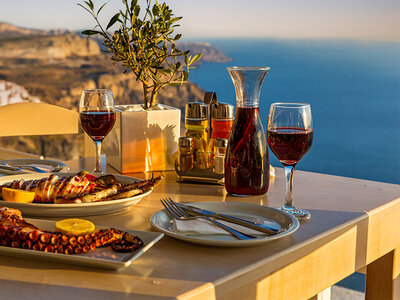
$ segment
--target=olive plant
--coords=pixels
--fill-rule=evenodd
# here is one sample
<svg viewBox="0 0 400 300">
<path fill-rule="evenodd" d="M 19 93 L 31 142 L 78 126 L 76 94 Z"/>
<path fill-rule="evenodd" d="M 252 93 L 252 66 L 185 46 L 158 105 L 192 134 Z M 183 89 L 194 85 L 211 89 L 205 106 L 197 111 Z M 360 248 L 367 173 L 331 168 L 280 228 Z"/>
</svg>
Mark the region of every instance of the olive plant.
<svg viewBox="0 0 400 300">
<path fill-rule="evenodd" d="M 175 43 L 181 38 L 181 34 L 174 34 L 174 29 L 179 26 L 178 22 L 183 17 L 176 17 L 166 3 L 158 4 L 157 0 L 152 5 L 152 0 L 146 0 L 145 8 L 142 12 L 137 0 L 122 0 L 123 8 L 113 16 L 105 27 L 99 22 L 99 14 L 106 4 L 101 5 L 99 9 L 96 9 L 92 0 L 86 0 L 83 4 L 77 4 L 90 13 L 96 22 L 95 27 L 91 30 L 85 30 L 81 33 L 88 36 L 95 35 L 101 35 L 103 46 L 103 52 L 112 54 L 111 59 L 114 64 L 121 62 L 125 72 L 131 70 L 142 84 L 144 97 L 144 109 L 153 107 L 158 93 L 162 87 L 181 85 L 188 81 L 188 74 L 192 64 L 201 58 L 202 53 L 193 56 L 189 56 L 190 50 L 180 50 Z M 107 32 L 114 25 L 120 25 L 113 33 Z"/>
</svg>

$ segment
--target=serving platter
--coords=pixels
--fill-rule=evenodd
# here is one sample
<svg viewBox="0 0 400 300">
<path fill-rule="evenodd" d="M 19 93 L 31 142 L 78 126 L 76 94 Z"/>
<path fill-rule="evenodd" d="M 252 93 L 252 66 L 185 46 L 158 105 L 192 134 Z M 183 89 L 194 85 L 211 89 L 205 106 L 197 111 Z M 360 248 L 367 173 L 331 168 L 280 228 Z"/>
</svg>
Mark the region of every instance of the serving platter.
<svg viewBox="0 0 400 300">
<path fill-rule="evenodd" d="M 153 190 L 150 190 L 145 193 L 137 195 L 132 197 L 115 200 L 94 202 L 92 203 L 66 204 L 42 203 L 17 203 L 5 201 L 0 198 L 0 207 L 5 206 L 18 209 L 25 215 L 29 216 L 56 217 L 74 217 L 107 214 L 117 212 L 129 207 L 137 203 L 142 200 L 142 198 L 150 194 Z M 39 173 L 37 174 L 24 174 L 0 177 L 0 185 L 22 179 L 27 180 L 44 178 L 49 176 L 49 173 Z M 114 175 L 117 179 L 117 180 L 123 184 L 128 184 L 140 181 L 138 178 L 119 175 Z M 61 173 L 56 175 L 60 177 L 74 175 L 77 173 Z"/>
<path fill-rule="evenodd" d="M 12 256 L 45 261 L 71 264 L 83 266 L 115 270 L 127 267 L 149 249 L 162 238 L 164 234 L 156 232 L 138 231 L 134 230 L 120 229 L 140 238 L 144 244 L 141 248 L 133 252 L 127 253 L 121 253 L 113 251 L 110 247 L 95 248 L 97 249 L 85 253 L 70 255 L 24 249 L 0 246 L 0 255 Z M 38 227 L 43 230 L 55 231 L 55 221 L 42 220 L 38 219 L 28 219 L 27 217 L 26 221 Z M 106 227 L 96 226 L 96 230 L 104 228 Z"/>
<path fill-rule="evenodd" d="M 172 220 L 164 209 L 157 212 L 151 217 L 151 223 L 153 227 L 171 237 L 179 239 L 187 242 L 211 246 L 227 246 L 231 247 L 242 246 L 251 246 L 263 244 L 277 239 L 282 238 L 294 233 L 299 227 L 299 221 L 294 217 L 287 213 L 275 208 L 259 205 L 236 202 L 206 202 L 202 203 L 190 203 L 190 205 L 200 208 L 237 217 L 258 223 L 281 229 L 280 233 L 268 236 L 260 235 L 255 239 L 243 240 L 239 240 L 230 235 L 220 234 L 207 234 L 191 235 L 175 232 L 173 228 Z"/>
</svg>

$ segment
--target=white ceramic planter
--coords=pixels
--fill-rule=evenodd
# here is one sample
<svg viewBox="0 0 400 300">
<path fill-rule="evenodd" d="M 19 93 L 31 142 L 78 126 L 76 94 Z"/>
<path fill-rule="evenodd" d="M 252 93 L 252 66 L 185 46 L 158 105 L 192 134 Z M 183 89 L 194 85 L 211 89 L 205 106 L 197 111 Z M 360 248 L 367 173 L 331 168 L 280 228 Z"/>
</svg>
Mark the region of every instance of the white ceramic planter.
<svg viewBox="0 0 400 300">
<path fill-rule="evenodd" d="M 157 105 L 156 110 L 142 111 L 131 111 L 132 105 L 123 105 L 121 106 L 116 106 L 116 121 L 114 127 L 103 142 L 104 151 L 106 154 L 107 163 L 121 173 L 144 172 L 152 171 L 173 170 L 178 148 L 178 138 L 180 134 L 181 112 L 179 109 L 164 105 Z M 85 148 L 89 151 L 93 151 L 93 142 L 86 136 Z"/>
</svg>

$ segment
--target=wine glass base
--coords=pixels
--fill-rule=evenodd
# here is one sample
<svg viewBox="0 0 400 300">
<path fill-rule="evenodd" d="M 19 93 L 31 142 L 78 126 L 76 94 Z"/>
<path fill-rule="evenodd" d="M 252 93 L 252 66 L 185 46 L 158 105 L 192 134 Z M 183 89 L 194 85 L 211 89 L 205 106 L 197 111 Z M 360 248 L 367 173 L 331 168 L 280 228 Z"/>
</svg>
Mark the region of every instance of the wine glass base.
<svg viewBox="0 0 400 300">
<path fill-rule="evenodd" d="M 283 206 L 279 209 L 285 212 L 290 214 L 295 217 L 299 220 L 307 220 L 311 218 L 311 213 L 307 211 L 302 209 L 298 209 L 294 207 L 290 207 L 290 208 Z"/>
</svg>

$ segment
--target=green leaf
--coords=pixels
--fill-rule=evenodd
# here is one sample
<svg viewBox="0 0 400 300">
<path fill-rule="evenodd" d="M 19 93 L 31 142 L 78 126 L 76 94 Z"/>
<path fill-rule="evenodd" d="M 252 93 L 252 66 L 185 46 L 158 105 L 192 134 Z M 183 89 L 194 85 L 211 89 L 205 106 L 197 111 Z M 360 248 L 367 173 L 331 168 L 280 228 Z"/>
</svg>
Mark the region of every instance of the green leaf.
<svg viewBox="0 0 400 300">
<path fill-rule="evenodd" d="M 161 84 L 162 82 L 161 81 L 156 75 L 152 74 L 151 75 L 151 76 L 154 82 L 158 83 L 156 84 Z"/>
<path fill-rule="evenodd" d="M 118 13 L 114 15 L 111 19 L 106 28 L 107 29 L 108 29 L 117 22 L 119 17 L 120 13 Z"/>
<path fill-rule="evenodd" d="M 154 4 L 152 10 L 154 16 L 157 16 L 159 14 L 160 10 L 158 5 L 156 4 Z"/>
<path fill-rule="evenodd" d="M 190 60 L 189 65 L 197 61 L 202 57 L 203 53 L 200 53 L 196 55 Z"/>
<path fill-rule="evenodd" d="M 153 42 L 153 43 L 148 44 L 145 48 L 145 50 L 148 50 L 154 47 L 155 46 L 157 45 Z"/>
<path fill-rule="evenodd" d="M 126 19 L 127 19 L 127 17 L 125 13 L 121 10 L 120 9 L 119 13 L 123 20 Z"/>
<path fill-rule="evenodd" d="M 83 35 L 90 35 L 101 34 L 102 36 L 102 32 L 94 30 L 85 30 L 81 32 Z"/>
<path fill-rule="evenodd" d="M 77 3 L 77 5 L 81 7 L 87 11 L 91 14 L 93 15 L 92 11 L 91 11 L 87 8 L 85 7 L 81 4 Z"/>
<path fill-rule="evenodd" d="M 90 0 L 88 1 L 84 1 L 84 4 L 85 2 L 87 6 L 93 11 L 94 11 L 94 5 L 92 1 Z"/>
<path fill-rule="evenodd" d="M 169 85 L 172 86 L 179 86 L 183 84 L 179 82 L 178 82 L 170 82 Z"/>
<path fill-rule="evenodd" d="M 178 34 L 174 37 L 174 41 L 176 41 L 180 39 L 182 35 L 183 34 Z"/>
<path fill-rule="evenodd" d="M 138 5 L 136 5 L 134 9 L 134 14 L 137 16 L 139 16 L 140 10 L 140 6 Z"/>
<path fill-rule="evenodd" d="M 175 17 L 173 18 L 172 18 L 170 22 L 173 23 L 174 23 L 182 19 L 182 17 Z"/>
<path fill-rule="evenodd" d="M 131 9 L 137 5 L 137 0 L 132 0 L 130 5 Z"/>
<path fill-rule="evenodd" d="M 108 2 L 105 3 L 98 9 L 97 14 L 97 16 L 104 7 L 107 3 Z"/>
</svg>

